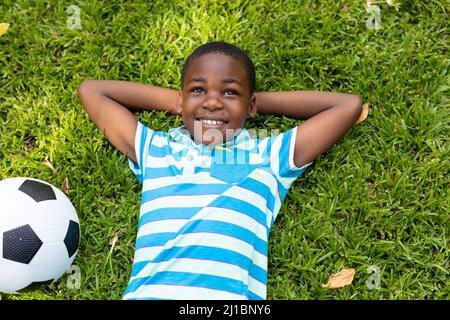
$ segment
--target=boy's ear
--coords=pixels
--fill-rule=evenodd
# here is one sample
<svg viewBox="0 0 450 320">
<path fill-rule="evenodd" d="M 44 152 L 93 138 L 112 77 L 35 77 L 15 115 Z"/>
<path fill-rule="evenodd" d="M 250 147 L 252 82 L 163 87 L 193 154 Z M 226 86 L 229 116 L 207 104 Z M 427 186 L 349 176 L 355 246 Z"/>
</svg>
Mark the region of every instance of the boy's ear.
<svg viewBox="0 0 450 320">
<path fill-rule="evenodd" d="M 256 96 L 257 95 L 253 94 L 250 100 L 250 104 L 249 105 L 247 118 L 254 118 L 256 114 L 257 110 L 256 103 Z"/>
<path fill-rule="evenodd" d="M 176 113 L 180 114 L 181 114 L 181 112 L 183 107 L 182 98 L 181 91 L 179 91 L 179 95 L 177 103 L 177 110 L 178 112 Z"/>
</svg>

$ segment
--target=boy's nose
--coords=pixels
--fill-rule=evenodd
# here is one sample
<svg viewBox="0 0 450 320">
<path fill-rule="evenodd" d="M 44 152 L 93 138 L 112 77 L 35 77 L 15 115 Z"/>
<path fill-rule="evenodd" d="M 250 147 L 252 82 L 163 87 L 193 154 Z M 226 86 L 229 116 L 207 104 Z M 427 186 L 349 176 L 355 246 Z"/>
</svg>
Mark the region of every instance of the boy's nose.
<svg viewBox="0 0 450 320">
<path fill-rule="evenodd" d="M 210 110 L 222 109 L 223 107 L 223 105 L 219 98 L 215 96 L 211 96 L 207 98 L 203 104 L 203 107 Z"/>
</svg>

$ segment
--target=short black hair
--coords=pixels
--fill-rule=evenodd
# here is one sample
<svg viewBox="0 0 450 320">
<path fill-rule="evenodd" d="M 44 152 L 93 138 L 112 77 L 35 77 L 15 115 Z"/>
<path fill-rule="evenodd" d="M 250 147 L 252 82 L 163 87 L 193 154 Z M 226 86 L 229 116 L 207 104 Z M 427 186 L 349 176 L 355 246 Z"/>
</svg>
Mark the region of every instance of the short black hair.
<svg viewBox="0 0 450 320">
<path fill-rule="evenodd" d="M 181 88 L 183 88 L 183 85 L 186 71 L 189 66 L 195 59 L 207 54 L 212 53 L 216 53 L 223 54 L 232 58 L 242 63 L 246 70 L 248 78 L 250 95 L 252 95 L 254 92 L 256 84 L 256 78 L 254 65 L 252 61 L 249 57 L 246 52 L 234 45 L 221 41 L 216 41 L 212 42 L 209 42 L 198 47 L 190 54 L 186 60 L 183 65 L 181 77 Z"/>
</svg>

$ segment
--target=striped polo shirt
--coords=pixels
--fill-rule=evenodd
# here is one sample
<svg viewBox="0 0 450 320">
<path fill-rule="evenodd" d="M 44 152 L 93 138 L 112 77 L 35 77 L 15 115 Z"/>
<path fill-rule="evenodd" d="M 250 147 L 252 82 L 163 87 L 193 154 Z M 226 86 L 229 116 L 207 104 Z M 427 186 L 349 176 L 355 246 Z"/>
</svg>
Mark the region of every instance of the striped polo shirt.
<svg viewBox="0 0 450 320">
<path fill-rule="evenodd" d="M 252 137 L 247 129 L 243 129 L 228 142 L 212 147 L 195 143 L 185 127 L 172 128 L 167 132 L 155 131 L 138 122 L 135 138 L 135 151 L 138 164 L 128 158 L 130 168 L 142 185 L 141 203 L 134 257 L 130 279 L 122 299 L 187 299 L 191 300 L 266 299 L 267 285 L 268 245 L 269 232 L 291 184 L 311 163 L 299 168 L 295 166 L 293 159 L 297 127 L 278 135 L 264 138 Z"/>
</svg>

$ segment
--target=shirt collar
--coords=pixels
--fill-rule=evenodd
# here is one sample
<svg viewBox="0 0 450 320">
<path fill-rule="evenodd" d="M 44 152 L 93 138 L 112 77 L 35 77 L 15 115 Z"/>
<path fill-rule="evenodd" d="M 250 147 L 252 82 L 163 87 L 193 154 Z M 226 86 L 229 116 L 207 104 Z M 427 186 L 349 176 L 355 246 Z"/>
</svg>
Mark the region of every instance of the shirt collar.
<svg viewBox="0 0 450 320">
<path fill-rule="evenodd" d="M 213 149 L 218 147 L 222 149 L 226 149 L 235 147 L 239 147 L 241 144 L 245 150 L 245 144 L 248 144 L 251 139 L 247 129 L 243 128 L 241 129 L 240 133 L 235 136 L 231 139 L 222 144 L 219 144 L 214 147 L 209 146 L 202 144 L 198 144 L 193 141 L 188 130 L 186 126 L 180 126 L 180 127 L 169 129 L 168 133 L 169 139 L 173 141 L 184 145 L 190 148 L 198 149 L 200 151 L 212 151 Z"/>
</svg>

